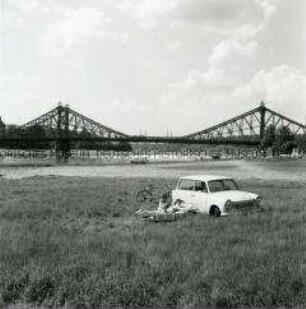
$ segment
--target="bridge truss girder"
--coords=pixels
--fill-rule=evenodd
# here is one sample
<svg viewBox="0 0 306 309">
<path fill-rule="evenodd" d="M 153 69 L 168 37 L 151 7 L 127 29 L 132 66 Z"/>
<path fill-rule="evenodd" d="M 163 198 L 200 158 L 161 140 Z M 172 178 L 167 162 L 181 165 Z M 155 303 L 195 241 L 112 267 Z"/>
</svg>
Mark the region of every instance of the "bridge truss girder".
<svg viewBox="0 0 306 309">
<path fill-rule="evenodd" d="M 266 109 L 267 113 L 265 123 L 265 127 L 267 127 L 272 124 L 275 128 L 285 127 L 289 128 L 291 132 L 295 135 L 300 134 L 306 134 L 306 126 L 291 119 L 278 113 L 267 108 Z"/>
<path fill-rule="evenodd" d="M 115 138 L 123 138 L 129 136 L 125 134 L 108 127 L 97 122 L 71 109 L 70 107 L 58 105 L 56 108 L 45 114 L 23 125 L 22 128 L 26 130 L 27 129 L 32 127 L 39 126 L 43 128 L 46 133 L 47 137 L 58 137 L 56 138 L 79 136 L 80 134 L 87 137 L 106 138 L 114 139 Z"/>
<path fill-rule="evenodd" d="M 185 136 L 183 137 L 198 140 L 206 140 L 215 139 L 231 141 L 235 141 L 242 139 L 256 140 L 261 141 L 264 137 L 266 128 L 271 125 L 275 126 L 276 129 L 282 127 L 288 127 L 294 135 L 301 134 L 306 134 L 306 126 L 267 108 L 263 104 L 257 108 L 214 126 L 208 128 Z"/>
</svg>

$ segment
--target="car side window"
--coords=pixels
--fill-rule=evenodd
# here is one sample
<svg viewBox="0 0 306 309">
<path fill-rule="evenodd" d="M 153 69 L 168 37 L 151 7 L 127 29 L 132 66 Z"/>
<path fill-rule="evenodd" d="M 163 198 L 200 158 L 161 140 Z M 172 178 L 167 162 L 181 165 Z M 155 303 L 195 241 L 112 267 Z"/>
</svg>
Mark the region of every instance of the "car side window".
<svg viewBox="0 0 306 309">
<path fill-rule="evenodd" d="M 222 191 L 224 186 L 222 180 L 212 180 L 214 181 L 209 181 L 209 187 L 211 192 L 213 192 Z"/>
<path fill-rule="evenodd" d="M 182 179 L 180 182 L 179 187 L 180 190 L 194 190 L 194 181 L 186 179 Z"/>
<path fill-rule="evenodd" d="M 224 181 L 223 179 L 224 189 L 225 190 L 238 190 L 238 187 L 235 181 L 231 179 L 225 179 Z"/>
<path fill-rule="evenodd" d="M 204 181 L 196 181 L 195 184 L 195 191 L 207 192 L 207 190 L 206 185 Z"/>
</svg>

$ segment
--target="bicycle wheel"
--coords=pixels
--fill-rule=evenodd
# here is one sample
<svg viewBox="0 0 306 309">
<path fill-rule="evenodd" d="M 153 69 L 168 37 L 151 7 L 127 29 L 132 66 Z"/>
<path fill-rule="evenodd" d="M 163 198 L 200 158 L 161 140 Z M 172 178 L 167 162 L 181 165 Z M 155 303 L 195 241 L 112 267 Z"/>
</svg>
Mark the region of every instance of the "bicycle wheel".
<svg viewBox="0 0 306 309">
<path fill-rule="evenodd" d="M 142 189 L 144 190 L 140 190 L 136 195 L 136 201 L 139 206 L 151 204 L 155 203 L 154 202 L 154 198 L 152 192 L 146 189 Z"/>
</svg>

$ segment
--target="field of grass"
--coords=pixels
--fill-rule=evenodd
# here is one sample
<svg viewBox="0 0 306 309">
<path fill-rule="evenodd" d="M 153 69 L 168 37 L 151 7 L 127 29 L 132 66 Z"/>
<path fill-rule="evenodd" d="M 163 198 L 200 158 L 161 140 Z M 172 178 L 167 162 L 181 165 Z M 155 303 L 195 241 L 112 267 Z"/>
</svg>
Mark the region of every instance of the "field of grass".
<svg viewBox="0 0 306 309">
<path fill-rule="evenodd" d="M 202 215 L 191 215 L 176 222 L 162 223 L 148 223 L 135 218 L 135 192 L 148 184 L 174 185 L 176 179 L 128 178 L 91 178 L 50 176 L 46 177 L 34 177 L 16 180 L 0 178 L 0 307 L 17 306 L 83 308 L 112 307 L 178 307 L 183 308 L 206 307 L 233 307 L 306 308 L 306 182 L 245 180 L 241 183 L 243 188 L 264 195 L 265 211 L 245 214 L 237 214 L 224 218 L 216 219 Z"/>
</svg>

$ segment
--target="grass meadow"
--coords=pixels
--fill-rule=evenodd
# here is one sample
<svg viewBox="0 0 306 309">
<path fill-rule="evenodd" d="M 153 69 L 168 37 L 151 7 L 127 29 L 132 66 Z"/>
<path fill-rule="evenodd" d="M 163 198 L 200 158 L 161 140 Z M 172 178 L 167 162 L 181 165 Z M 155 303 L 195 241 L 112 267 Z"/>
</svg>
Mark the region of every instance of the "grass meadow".
<svg viewBox="0 0 306 309">
<path fill-rule="evenodd" d="M 233 307 L 306 308 L 306 182 L 245 180 L 239 182 L 242 188 L 261 194 L 264 198 L 265 211 L 233 215 L 224 218 L 216 219 L 203 215 L 191 215 L 176 222 L 156 223 L 142 221 L 134 217 L 134 212 L 137 208 L 135 202 L 135 192 L 148 184 L 175 185 L 175 179 L 127 178 L 92 178 L 47 176 L 15 180 L 1 178 L 0 186 L 0 307 L 25 308 L 39 307 L 90 308 L 113 307 L 168 307 L 191 308 L 200 307 L 223 308 Z"/>
</svg>

